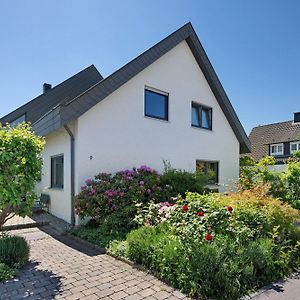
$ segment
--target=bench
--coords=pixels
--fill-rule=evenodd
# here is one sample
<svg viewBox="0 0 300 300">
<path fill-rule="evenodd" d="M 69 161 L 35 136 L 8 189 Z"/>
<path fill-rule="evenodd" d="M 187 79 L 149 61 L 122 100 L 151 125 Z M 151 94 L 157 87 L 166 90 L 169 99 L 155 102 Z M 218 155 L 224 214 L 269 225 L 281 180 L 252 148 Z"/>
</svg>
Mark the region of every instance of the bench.
<svg viewBox="0 0 300 300">
<path fill-rule="evenodd" d="M 50 195 L 43 193 L 42 193 L 40 197 L 34 204 L 32 208 L 33 212 L 44 211 L 45 209 L 48 213 L 49 210 L 50 200 Z"/>
</svg>

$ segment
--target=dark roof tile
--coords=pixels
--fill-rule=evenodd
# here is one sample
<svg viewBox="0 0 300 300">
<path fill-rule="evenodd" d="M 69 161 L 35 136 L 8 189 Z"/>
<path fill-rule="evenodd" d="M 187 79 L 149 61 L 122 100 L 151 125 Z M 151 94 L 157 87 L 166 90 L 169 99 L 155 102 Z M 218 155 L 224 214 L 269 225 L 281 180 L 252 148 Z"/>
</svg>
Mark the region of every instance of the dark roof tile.
<svg viewBox="0 0 300 300">
<path fill-rule="evenodd" d="M 20 116 L 26 113 L 27 121 L 31 122 L 32 124 L 39 120 L 39 119 L 58 105 L 70 101 L 84 92 L 89 88 L 94 85 L 98 82 L 103 79 L 103 78 L 93 64 L 78 73 L 59 84 L 53 87 L 44 93 L 42 94 L 0 119 L 1 124 L 9 123 L 13 121 Z"/>
<path fill-rule="evenodd" d="M 287 121 L 283 122 L 277 123 L 272 124 L 264 125 L 253 128 L 249 136 L 251 143 L 251 155 L 254 159 L 256 161 L 260 160 L 263 157 L 269 155 L 269 145 L 271 144 L 288 142 L 295 141 L 299 139 L 300 131 L 300 123 L 295 123 L 292 121 Z"/>
</svg>

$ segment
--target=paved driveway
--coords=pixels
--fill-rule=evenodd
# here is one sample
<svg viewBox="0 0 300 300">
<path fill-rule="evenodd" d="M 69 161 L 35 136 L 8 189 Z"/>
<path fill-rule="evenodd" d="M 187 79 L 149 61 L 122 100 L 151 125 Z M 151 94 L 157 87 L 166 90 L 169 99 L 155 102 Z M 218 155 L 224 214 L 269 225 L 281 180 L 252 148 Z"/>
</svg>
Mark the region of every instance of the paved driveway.
<svg viewBox="0 0 300 300">
<path fill-rule="evenodd" d="M 40 229 L 36 228 L 19 230 L 14 232 L 19 235 L 22 235 L 29 241 L 31 249 L 31 258 L 30 262 L 19 274 L 18 278 L 12 281 L 0 284 L 0 300 L 8 299 L 10 300 L 25 299 L 116 299 L 130 299 L 134 300 L 143 299 L 188 299 L 181 293 L 169 287 L 157 279 L 109 256 L 101 254 L 96 250 L 62 236 L 54 234 L 45 226 Z"/>
<path fill-rule="evenodd" d="M 299 300 L 300 298 L 300 271 L 289 278 L 285 280 L 284 280 L 271 284 L 260 290 L 252 297 L 245 298 L 245 299 L 258 300 Z"/>
</svg>

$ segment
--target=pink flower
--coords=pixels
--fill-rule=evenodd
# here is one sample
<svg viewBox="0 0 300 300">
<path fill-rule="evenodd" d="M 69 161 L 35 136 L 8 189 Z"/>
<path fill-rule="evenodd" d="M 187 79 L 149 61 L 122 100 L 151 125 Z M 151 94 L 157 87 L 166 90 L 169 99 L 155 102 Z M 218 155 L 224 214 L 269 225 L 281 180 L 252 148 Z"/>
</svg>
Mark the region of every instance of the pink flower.
<svg viewBox="0 0 300 300">
<path fill-rule="evenodd" d="M 151 189 L 147 189 L 147 193 L 150 194 L 151 193 Z"/>
<path fill-rule="evenodd" d="M 139 183 L 142 187 L 144 185 L 144 181 L 140 181 Z"/>
<path fill-rule="evenodd" d="M 93 180 L 92 182 L 92 179 L 87 179 L 85 182 L 87 186 L 88 184 L 88 186 L 92 184 Z"/>
<path fill-rule="evenodd" d="M 95 189 L 91 189 L 90 194 L 91 195 L 95 195 L 96 194 L 96 190 Z"/>
<path fill-rule="evenodd" d="M 119 194 L 121 198 L 122 197 L 124 196 L 124 192 L 120 192 Z"/>
<path fill-rule="evenodd" d="M 86 189 L 86 186 L 81 186 L 80 188 L 82 191 Z"/>
</svg>

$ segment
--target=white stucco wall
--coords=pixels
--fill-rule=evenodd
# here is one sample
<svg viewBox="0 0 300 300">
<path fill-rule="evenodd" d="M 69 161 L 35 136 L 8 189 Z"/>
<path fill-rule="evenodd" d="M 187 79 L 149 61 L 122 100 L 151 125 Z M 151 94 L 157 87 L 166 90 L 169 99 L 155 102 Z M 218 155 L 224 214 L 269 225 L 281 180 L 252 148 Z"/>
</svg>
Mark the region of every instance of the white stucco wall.
<svg viewBox="0 0 300 300">
<path fill-rule="evenodd" d="M 146 164 L 160 171 L 163 171 L 163 160 L 168 160 L 174 168 L 179 168 L 194 171 L 196 160 L 208 160 L 219 161 L 219 176 L 220 182 L 227 185 L 237 180 L 239 172 L 239 143 L 193 56 L 185 41 L 177 46 L 87 112 L 78 119 L 78 126 L 76 146 L 76 184 L 77 191 L 86 178 L 92 177 L 100 171 L 109 172 L 114 172 L 121 169 Z M 162 121 L 144 116 L 144 93 L 145 85 L 169 93 L 169 121 Z M 191 101 L 213 107 L 213 130 L 211 131 L 191 127 Z"/>
<path fill-rule="evenodd" d="M 42 181 L 38 185 L 38 189 L 40 193 L 42 192 L 50 195 L 50 212 L 56 216 L 70 223 L 71 221 L 71 202 L 70 179 L 70 138 L 67 132 L 62 128 L 50 134 L 45 137 L 46 141 L 43 157 L 44 163 L 42 173 Z M 59 155 L 60 154 L 64 154 L 64 189 L 51 188 L 51 156 Z"/>
</svg>

